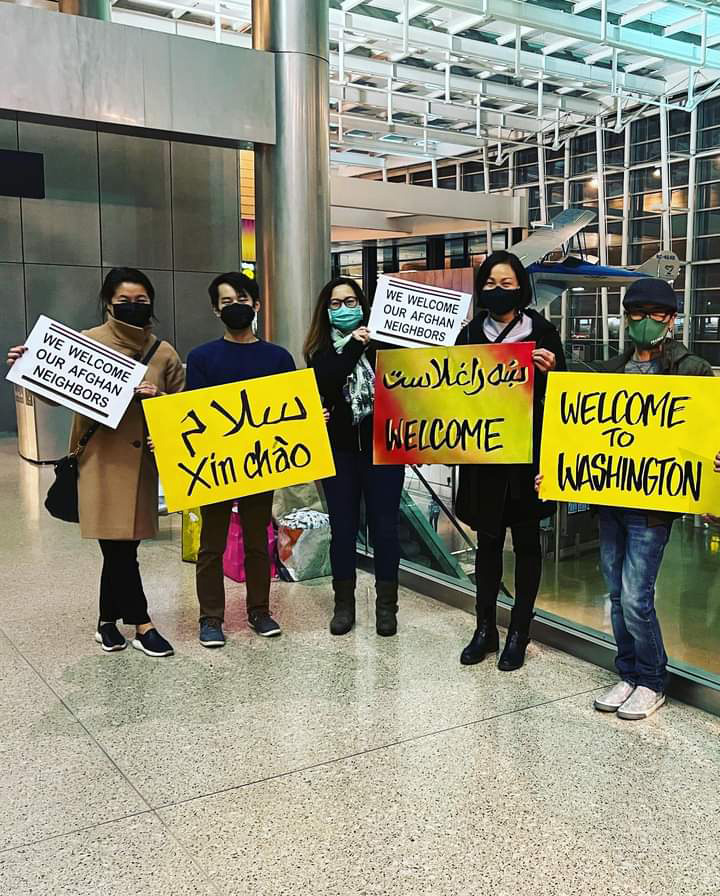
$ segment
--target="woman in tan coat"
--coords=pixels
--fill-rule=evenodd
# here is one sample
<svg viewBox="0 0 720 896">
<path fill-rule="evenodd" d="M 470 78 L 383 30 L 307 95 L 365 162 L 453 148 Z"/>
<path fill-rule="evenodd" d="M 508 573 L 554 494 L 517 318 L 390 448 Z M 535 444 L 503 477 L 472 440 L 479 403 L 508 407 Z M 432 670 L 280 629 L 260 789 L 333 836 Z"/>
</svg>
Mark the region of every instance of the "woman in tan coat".
<svg viewBox="0 0 720 896">
<path fill-rule="evenodd" d="M 110 652 L 125 649 L 127 642 L 116 626 L 117 619 L 137 628 L 132 646 L 151 656 L 169 656 L 174 650 L 154 627 L 149 615 L 137 559 L 137 550 L 141 540 L 154 537 L 158 529 L 158 476 L 154 460 L 147 444 L 147 435 L 141 403 L 143 399 L 182 391 L 185 382 L 182 363 L 174 348 L 162 341 L 149 356 L 157 340 L 152 331 L 154 288 L 144 272 L 129 268 L 115 268 L 108 273 L 102 286 L 101 297 L 106 320 L 101 326 L 85 331 L 85 335 L 139 361 L 149 357 L 147 374 L 116 430 L 101 426 L 93 434 L 78 461 L 79 522 L 82 537 L 98 539 L 103 556 L 103 566 L 100 584 L 100 610 L 96 638 L 104 650 Z M 71 451 L 93 424 L 92 420 L 75 414 L 71 436 Z M 12 364 L 26 349 L 22 346 L 10 350 L 7 363 Z"/>
</svg>

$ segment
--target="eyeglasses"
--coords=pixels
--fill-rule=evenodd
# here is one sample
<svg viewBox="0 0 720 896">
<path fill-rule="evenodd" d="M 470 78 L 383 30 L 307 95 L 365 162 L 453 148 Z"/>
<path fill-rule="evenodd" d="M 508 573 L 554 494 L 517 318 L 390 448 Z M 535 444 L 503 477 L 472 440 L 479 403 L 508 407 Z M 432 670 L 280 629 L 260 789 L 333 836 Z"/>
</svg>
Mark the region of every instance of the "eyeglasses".
<svg viewBox="0 0 720 896">
<path fill-rule="evenodd" d="M 635 321 L 640 321 L 648 317 L 657 322 L 664 322 L 669 319 L 671 312 L 664 310 L 656 310 L 646 311 L 639 309 L 632 309 L 626 312 L 630 320 Z"/>
<path fill-rule="evenodd" d="M 343 305 L 348 308 L 356 308 L 359 304 L 357 297 L 351 296 L 353 297 L 348 297 L 343 300 L 331 299 L 329 303 L 329 308 L 332 310 L 339 310 Z"/>
</svg>

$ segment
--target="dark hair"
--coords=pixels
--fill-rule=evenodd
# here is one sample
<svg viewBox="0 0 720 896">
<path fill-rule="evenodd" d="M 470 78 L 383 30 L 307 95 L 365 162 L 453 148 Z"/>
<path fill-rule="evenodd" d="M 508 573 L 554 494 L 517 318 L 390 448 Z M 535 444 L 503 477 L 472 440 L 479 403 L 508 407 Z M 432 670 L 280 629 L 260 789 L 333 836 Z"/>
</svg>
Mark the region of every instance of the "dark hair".
<svg viewBox="0 0 720 896">
<path fill-rule="evenodd" d="M 312 317 L 309 330 L 303 348 L 303 354 L 307 364 L 317 352 L 328 349 L 331 344 L 330 321 L 327 313 L 333 290 L 340 285 L 349 285 L 353 290 L 363 311 L 363 321 L 367 323 L 370 311 L 368 302 L 359 284 L 354 279 L 346 277 L 337 277 L 328 282 L 320 291 Z"/>
<path fill-rule="evenodd" d="M 122 283 L 132 283 L 143 287 L 150 301 L 150 305 L 154 310 L 155 291 L 154 287 L 148 276 L 141 270 L 128 267 L 115 267 L 110 270 L 104 279 L 99 296 L 101 319 L 104 320 L 108 305 L 110 305 L 117 290 Z M 156 319 L 153 313 L 152 318 Z"/>
<path fill-rule="evenodd" d="M 138 269 L 126 267 L 117 267 L 110 270 L 106 276 L 101 287 L 100 296 L 101 301 L 105 304 L 110 304 L 117 290 L 121 284 L 125 282 L 143 286 L 150 300 L 151 305 L 154 304 L 155 295 L 155 291 L 152 283 L 146 274 Z"/>
<path fill-rule="evenodd" d="M 240 272 L 234 271 L 222 274 L 213 279 L 208 288 L 208 292 L 213 307 L 217 310 L 219 303 L 219 296 L 218 292 L 220 284 L 227 284 L 232 287 L 239 296 L 243 295 L 251 298 L 254 304 L 258 302 L 260 297 L 258 283 L 254 280 Z"/>
<path fill-rule="evenodd" d="M 521 295 L 518 310 L 526 307 L 533 302 L 533 293 L 529 274 L 517 256 L 505 250 L 499 250 L 491 253 L 477 269 L 475 276 L 473 301 L 476 307 L 480 295 L 494 267 L 499 264 L 506 264 L 510 266 L 515 274 L 521 291 Z"/>
</svg>

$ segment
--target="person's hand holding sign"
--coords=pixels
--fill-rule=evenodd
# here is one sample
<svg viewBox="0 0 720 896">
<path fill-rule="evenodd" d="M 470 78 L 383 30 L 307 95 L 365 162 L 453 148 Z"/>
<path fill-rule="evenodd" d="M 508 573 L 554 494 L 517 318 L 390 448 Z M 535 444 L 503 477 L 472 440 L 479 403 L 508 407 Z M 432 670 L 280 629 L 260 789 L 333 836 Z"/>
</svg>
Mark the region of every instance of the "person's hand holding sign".
<svg viewBox="0 0 720 896">
<path fill-rule="evenodd" d="M 707 514 L 704 516 L 704 520 L 709 523 L 720 526 L 720 516 L 711 514 Z M 719 450 L 715 457 L 714 462 L 714 466 L 713 468 L 714 472 L 720 474 L 720 452 Z"/>
<path fill-rule="evenodd" d="M 7 366 L 12 367 L 15 362 L 21 358 L 23 354 L 27 351 L 27 347 L 23 345 L 24 346 L 19 346 L 13 347 L 8 350 L 7 361 Z"/>
<path fill-rule="evenodd" d="M 355 330 L 351 333 L 352 338 L 366 345 L 367 345 L 370 339 L 370 332 L 366 326 L 361 326 Z"/>
<path fill-rule="evenodd" d="M 535 349 L 532 353 L 533 362 L 540 373 L 547 373 L 555 369 L 556 365 L 556 358 L 554 353 L 546 349 Z"/>
<path fill-rule="evenodd" d="M 135 388 L 135 396 L 140 399 L 157 397 L 163 394 L 155 385 L 147 381 L 142 381 L 139 386 Z"/>
</svg>

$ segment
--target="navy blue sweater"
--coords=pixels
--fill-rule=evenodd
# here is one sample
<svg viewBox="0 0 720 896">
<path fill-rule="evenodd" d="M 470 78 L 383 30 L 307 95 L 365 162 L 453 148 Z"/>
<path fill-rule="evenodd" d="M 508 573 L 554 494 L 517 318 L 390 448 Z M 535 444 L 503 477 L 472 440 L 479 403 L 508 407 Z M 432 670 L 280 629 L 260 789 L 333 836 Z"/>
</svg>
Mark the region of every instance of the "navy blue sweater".
<svg viewBox="0 0 720 896">
<path fill-rule="evenodd" d="M 232 383 L 254 378 L 294 371 L 296 367 L 293 359 L 289 352 L 280 346 L 262 340 L 252 343 L 238 343 L 221 338 L 199 346 L 191 351 L 187 358 L 186 391 L 208 387 Z"/>
</svg>

